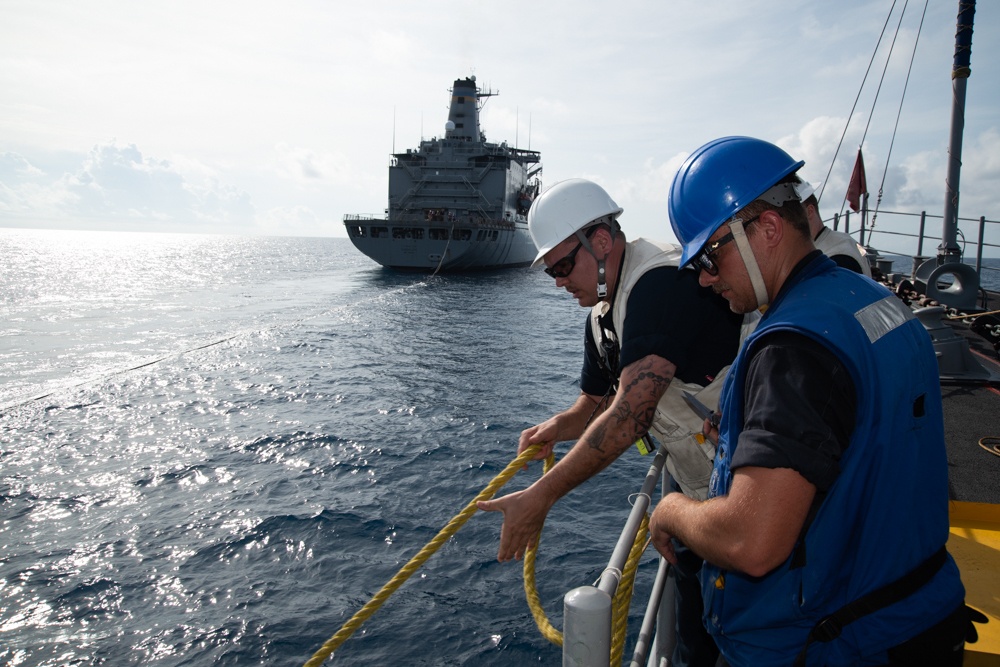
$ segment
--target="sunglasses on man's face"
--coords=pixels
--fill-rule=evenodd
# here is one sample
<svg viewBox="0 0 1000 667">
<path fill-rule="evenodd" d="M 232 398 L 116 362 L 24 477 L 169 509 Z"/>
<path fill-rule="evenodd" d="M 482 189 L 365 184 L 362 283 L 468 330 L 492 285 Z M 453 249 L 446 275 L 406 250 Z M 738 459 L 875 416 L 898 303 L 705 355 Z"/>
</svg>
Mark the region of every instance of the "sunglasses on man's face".
<svg viewBox="0 0 1000 667">
<path fill-rule="evenodd" d="M 556 262 L 550 267 L 545 267 L 544 272 L 553 278 L 566 278 L 571 274 L 575 267 L 575 257 L 583 245 L 582 240 L 571 252 Z M 585 238 L 590 239 L 593 234 L 598 228 L 597 226 L 592 226 L 585 231 Z"/>
<path fill-rule="evenodd" d="M 720 249 L 734 239 L 734 233 L 730 232 L 704 247 L 692 260 L 696 267 L 704 271 L 711 276 L 716 276 L 718 273 L 718 266 L 713 257 Z M 759 214 L 743 224 L 744 229 L 759 218 Z"/>
<path fill-rule="evenodd" d="M 550 267 L 545 267 L 544 272 L 553 278 L 564 278 L 569 276 L 575 268 L 575 257 L 583 245 L 580 241 L 574 249 L 574 250 L 556 262 Z"/>
</svg>

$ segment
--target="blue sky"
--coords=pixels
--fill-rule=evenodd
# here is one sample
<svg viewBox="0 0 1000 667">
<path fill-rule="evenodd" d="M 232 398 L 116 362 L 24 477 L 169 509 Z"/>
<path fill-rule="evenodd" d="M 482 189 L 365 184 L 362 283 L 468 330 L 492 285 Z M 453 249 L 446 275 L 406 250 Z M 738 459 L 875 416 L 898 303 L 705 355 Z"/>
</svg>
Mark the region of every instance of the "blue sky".
<svg viewBox="0 0 1000 667">
<path fill-rule="evenodd" d="M 307 0 L 282 3 L 7 0 L 0 7 L 0 226 L 342 236 L 344 213 L 381 213 L 386 206 L 388 155 L 443 131 L 452 81 L 471 74 L 500 94 L 487 102 L 481 122 L 488 138 L 542 151 L 545 184 L 581 175 L 599 181 L 625 209 L 622 223 L 628 235 L 670 239 L 666 192 L 673 174 L 690 150 L 720 135 L 745 134 L 775 141 L 807 163 L 802 173 L 812 183 L 824 180 L 893 0 L 804 1 L 738 0 L 603 3 L 592 0 L 488 3 L 444 1 L 363 3 Z M 871 191 L 883 186 L 882 209 L 942 213 L 951 104 L 951 65 L 958 1 L 932 0 L 927 9 L 888 170 L 884 166 L 923 3 L 910 2 L 863 146 Z M 1000 2 L 978 3 L 967 102 L 960 213 L 964 217 L 1000 217 Z M 823 215 L 838 212 L 886 58 L 878 55 L 824 192 Z M 903 1 L 899 0 L 885 39 L 891 41 Z"/>
</svg>

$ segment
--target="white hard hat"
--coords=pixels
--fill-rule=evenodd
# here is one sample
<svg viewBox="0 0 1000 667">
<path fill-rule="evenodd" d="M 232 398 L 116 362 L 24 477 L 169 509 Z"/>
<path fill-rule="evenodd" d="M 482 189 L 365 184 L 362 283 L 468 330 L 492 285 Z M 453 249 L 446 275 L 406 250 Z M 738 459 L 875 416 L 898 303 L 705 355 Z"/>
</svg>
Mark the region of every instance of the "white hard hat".
<svg viewBox="0 0 1000 667">
<path fill-rule="evenodd" d="M 539 266 L 544 256 L 556 246 L 580 230 L 599 222 L 613 222 L 624 211 L 612 199 L 604 189 L 595 183 L 586 179 L 576 178 L 557 183 L 543 192 L 532 204 L 528 214 L 529 231 L 538 253 L 531 266 Z"/>
</svg>

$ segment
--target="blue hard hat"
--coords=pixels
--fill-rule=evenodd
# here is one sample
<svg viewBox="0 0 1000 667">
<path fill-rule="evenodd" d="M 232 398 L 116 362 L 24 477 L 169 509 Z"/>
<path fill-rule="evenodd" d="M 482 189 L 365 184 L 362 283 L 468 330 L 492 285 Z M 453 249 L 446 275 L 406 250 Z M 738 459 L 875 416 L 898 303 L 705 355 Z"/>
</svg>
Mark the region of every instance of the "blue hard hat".
<svg viewBox="0 0 1000 667">
<path fill-rule="evenodd" d="M 687 265 L 719 227 L 785 177 L 803 166 L 805 161 L 795 161 L 782 149 L 768 142 L 748 137 L 732 136 L 714 140 L 700 147 L 689 156 L 674 177 L 670 190 L 668 209 L 672 229 L 683 247 L 681 265 Z"/>
</svg>

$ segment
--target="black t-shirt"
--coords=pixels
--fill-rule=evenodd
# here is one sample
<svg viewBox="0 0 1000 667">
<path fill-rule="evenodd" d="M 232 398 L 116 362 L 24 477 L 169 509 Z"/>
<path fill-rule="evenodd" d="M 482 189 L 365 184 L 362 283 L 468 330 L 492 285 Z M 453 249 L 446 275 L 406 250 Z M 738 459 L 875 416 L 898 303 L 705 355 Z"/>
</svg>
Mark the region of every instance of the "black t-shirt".
<svg viewBox="0 0 1000 667">
<path fill-rule="evenodd" d="M 761 336 L 748 352 L 749 359 L 744 387 L 744 424 L 731 464 L 733 469 L 746 466 L 794 469 L 817 488 L 819 499 L 830 488 L 840 471 L 839 462 L 855 427 L 857 404 L 854 382 L 843 363 L 828 347 L 811 337 L 790 331 L 779 331 Z M 809 254 L 795 266 L 784 285 L 789 285 L 804 267 L 820 255 L 818 250 Z"/>
<path fill-rule="evenodd" d="M 745 380 L 744 424 L 731 464 L 733 469 L 746 466 L 794 469 L 822 493 L 828 490 L 840 472 L 839 463 L 855 425 L 856 397 L 854 384 L 846 368 L 828 348 L 810 337 L 789 331 L 781 331 L 762 336 L 753 346 Z"/>
<path fill-rule="evenodd" d="M 639 278 L 629 296 L 622 332 L 616 332 L 620 341 L 620 359 L 618 371 L 650 354 L 656 354 L 677 366 L 676 376 L 683 381 L 706 385 L 715 377 L 719 370 L 733 361 L 738 349 L 742 315 L 733 313 L 725 300 L 710 289 L 699 286 L 697 271 L 672 267 L 659 267 L 649 271 Z M 613 381 L 601 368 L 598 349 L 592 335 L 588 316 L 586 323 L 585 357 L 581 377 L 581 390 L 587 393 L 600 396 L 606 393 Z M 610 313 L 605 319 L 610 323 Z"/>
</svg>

